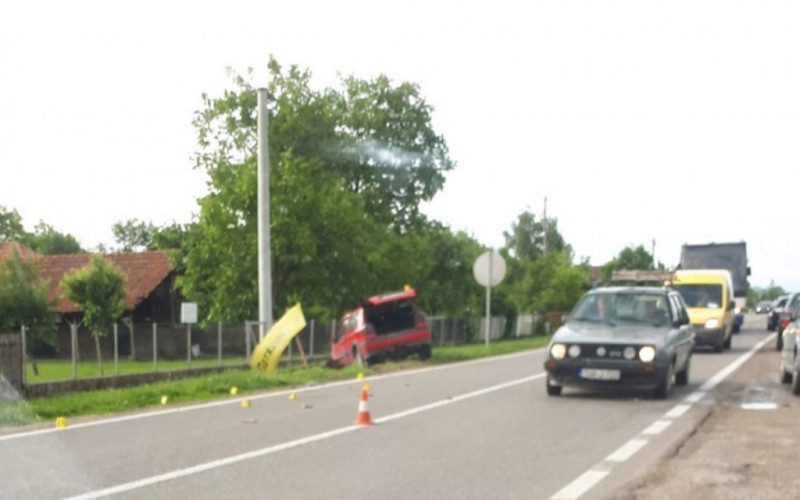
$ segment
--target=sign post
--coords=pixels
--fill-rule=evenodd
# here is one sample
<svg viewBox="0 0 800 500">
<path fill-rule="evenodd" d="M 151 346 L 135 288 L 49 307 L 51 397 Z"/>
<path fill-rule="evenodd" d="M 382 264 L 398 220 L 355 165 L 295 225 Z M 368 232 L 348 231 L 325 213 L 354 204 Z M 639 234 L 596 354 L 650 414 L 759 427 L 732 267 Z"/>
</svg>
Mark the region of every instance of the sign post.
<svg viewBox="0 0 800 500">
<path fill-rule="evenodd" d="M 192 344 L 191 343 L 191 325 L 197 322 L 197 303 L 183 302 L 181 305 L 181 323 L 185 323 L 187 326 L 187 362 L 189 367 L 191 367 Z"/>
<path fill-rule="evenodd" d="M 473 267 L 473 273 L 475 278 L 478 283 L 486 288 L 486 315 L 485 338 L 485 344 L 488 348 L 490 336 L 491 314 L 491 288 L 499 284 L 504 278 L 506 271 L 506 267 L 505 262 L 501 255 L 492 249 L 480 255 L 476 260 Z"/>
</svg>

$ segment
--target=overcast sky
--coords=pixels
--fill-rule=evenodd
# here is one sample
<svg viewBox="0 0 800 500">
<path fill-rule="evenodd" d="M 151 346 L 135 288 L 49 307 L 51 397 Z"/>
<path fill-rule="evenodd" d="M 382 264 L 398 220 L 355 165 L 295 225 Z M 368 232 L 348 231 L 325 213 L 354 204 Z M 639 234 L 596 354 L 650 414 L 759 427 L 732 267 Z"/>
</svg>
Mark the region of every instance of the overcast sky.
<svg viewBox="0 0 800 500">
<path fill-rule="evenodd" d="M 519 213 L 527 209 L 541 216 L 543 204 L 577 254 L 601 265 L 629 245 L 655 246 L 656 259 L 675 266 L 683 243 L 747 241 L 753 285 L 777 284 L 800 291 L 800 235 L 792 218 L 800 147 L 800 2 L 759 0 L 581 1 L 335 1 L 30 1 L 5 0 L 0 6 L 0 205 L 18 210 L 29 231 L 40 220 L 77 237 L 84 247 L 113 243 L 111 225 L 134 218 L 159 224 L 190 221 L 205 190 L 205 178 L 189 161 L 196 144 L 191 121 L 204 92 L 217 96 L 230 84 L 225 70 L 254 67 L 261 79 L 268 56 L 312 70 L 318 87 L 333 83 L 337 72 L 369 79 L 383 72 L 394 81 L 416 81 L 434 110 L 434 127 L 446 138 L 457 167 L 449 174 L 443 191 L 424 209 L 430 216 L 497 248 Z"/>
</svg>

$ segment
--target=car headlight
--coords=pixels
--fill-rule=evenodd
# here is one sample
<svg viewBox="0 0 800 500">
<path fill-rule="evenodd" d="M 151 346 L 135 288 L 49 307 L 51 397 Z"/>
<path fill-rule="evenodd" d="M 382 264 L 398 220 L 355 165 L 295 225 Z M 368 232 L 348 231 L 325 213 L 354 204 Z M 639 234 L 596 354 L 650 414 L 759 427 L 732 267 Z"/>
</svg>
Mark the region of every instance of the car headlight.
<svg viewBox="0 0 800 500">
<path fill-rule="evenodd" d="M 629 346 L 624 349 L 623 354 L 626 360 L 633 360 L 636 356 L 636 349 L 632 347 Z"/>
<path fill-rule="evenodd" d="M 568 350 L 569 357 L 576 358 L 581 355 L 579 354 L 581 353 L 581 349 L 579 345 L 571 345 Z"/>
<path fill-rule="evenodd" d="M 737 307 L 734 310 L 735 314 L 740 314 L 741 312 L 741 308 Z"/>
<path fill-rule="evenodd" d="M 559 360 L 564 358 L 566 354 L 566 347 L 564 344 L 556 343 L 551 346 L 550 351 L 550 355 L 555 359 Z"/>
<path fill-rule="evenodd" d="M 655 359 L 656 355 L 656 349 L 651 346 L 643 346 L 639 351 L 639 359 L 643 362 L 647 363 L 651 362 Z"/>
<path fill-rule="evenodd" d="M 707 329 L 714 329 L 718 327 L 719 325 L 719 320 L 715 318 L 714 318 L 707 320 L 707 321 L 704 326 Z"/>
</svg>

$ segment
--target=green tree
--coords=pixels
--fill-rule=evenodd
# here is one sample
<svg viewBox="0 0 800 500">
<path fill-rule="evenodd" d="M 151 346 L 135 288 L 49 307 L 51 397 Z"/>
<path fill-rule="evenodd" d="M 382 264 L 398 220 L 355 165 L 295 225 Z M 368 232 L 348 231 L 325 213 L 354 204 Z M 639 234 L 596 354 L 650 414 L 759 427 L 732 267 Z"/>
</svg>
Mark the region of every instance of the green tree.
<svg viewBox="0 0 800 500">
<path fill-rule="evenodd" d="M 100 338 L 104 336 L 110 327 L 124 312 L 125 286 L 125 274 L 111 262 L 99 255 L 93 255 L 86 267 L 68 273 L 62 280 L 61 284 L 67 298 L 76 304 L 83 314 L 82 322 L 89 330 L 95 341 L 96 353 L 100 375 L 103 374 L 102 356 L 100 346 Z"/>
<path fill-rule="evenodd" d="M 545 233 L 546 235 L 547 252 L 560 252 L 568 247 L 557 228 L 557 219 L 553 218 L 545 222 L 536 220 L 536 216 L 527 210 L 518 216 L 517 220 L 512 226 L 510 232 L 504 232 L 505 248 L 509 255 L 522 261 L 532 260 L 545 253 Z"/>
<path fill-rule="evenodd" d="M 3 206 L 0 206 L 0 243 L 10 241 L 20 241 L 26 234 L 23 226 L 21 216 L 15 209 L 9 210 Z"/>
<path fill-rule="evenodd" d="M 292 66 L 287 71 L 271 59 L 269 122 L 271 245 L 273 260 L 273 301 L 276 313 L 300 298 L 309 314 L 335 316 L 364 296 L 403 285 L 402 277 L 410 272 L 395 263 L 400 252 L 391 243 L 410 236 L 417 225 L 426 225 L 417 208 L 441 188 L 443 172 L 452 167 L 443 139 L 432 131 L 430 109 L 413 84 L 392 85 L 384 76 L 372 81 L 343 78 L 342 89 L 312 90 L 309 73 Z M 217 98 L 204 97 L 204 108 L 194 115 L 200 149 L 195 156 L 196 165 L 208 174 L 210 193 L 201 200 L 197 223 L 186 233 L 181 257 L 187 268 L 178 283 L 186 296 L 198 301 L 208 320 L 239 320 L 257 315 L 257 226 L 256 93 L 246 76 L 234 76 L 235 89 Z M 388 145 L 381 153 L 377 145 Z M 372 107 L 387 107 L 380 112 Z"/>
<path fill-rule="evenodd" d="M 120 247 L 122 251 L 130 252 L 131 251 L 143 251 L 148 249 L 151 245 L 154 233 L 157 230 L 152 223 L 146 223 L 137 219 L 132 219 L 115 223 L 112 227 L 112 231 L 116 242 Z"/>
<path fill-rule="evenodd" d="M 29 328 L 28 347 L 33 353 L 45 347 L 55 348 L 55 341 L 54 316 L 51 309 L 55 302 L 48 299 L 49 283 L 40 279 L 37 265 L 33 260 L 23 259 L 15 249 L 13 254 L 0 262 L 0 333 L 18 332 L 22 326 Z"/>
<path fill-rule="evenodd" d="M 653 269 L 653 256 L 647 251 L 643 245 L 639 245 L 635 247 L 631 245 L 621 250 L 619 254 L 603 266 L 601 272 L 604 278 L 609 279 L 615 270 L 644 270 Z M 663 269 L 663 265 L 659 264 L 658 268 Z"/>
<path fill-rule="evenodd" d="M 79 242 L 74 236 L 56 231 L 53 227 L 43 222 L 41 222 L 34 227 L 34 232 L 25 235 L 23 241 L 26 245 L 40 254 L 46 255 L 83 253 L 85 251 L 81 247 Z"/>
</svg>

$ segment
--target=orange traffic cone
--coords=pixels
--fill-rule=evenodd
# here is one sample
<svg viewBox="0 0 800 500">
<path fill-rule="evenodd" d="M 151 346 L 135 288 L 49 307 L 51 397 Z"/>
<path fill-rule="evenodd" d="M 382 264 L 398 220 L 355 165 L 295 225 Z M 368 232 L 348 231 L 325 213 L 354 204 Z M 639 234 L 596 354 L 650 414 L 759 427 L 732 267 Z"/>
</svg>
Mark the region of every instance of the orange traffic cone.
<svg viewBox="0 0 800 500">
<path fill-rule="evenodd" d="M 365 426 L 373 424 L 368 407 L 368 390 L 366 387 L 362 387 L 360 399 L 359 403 L 358 414 L 356 420 L 354 421 L 354 425 L 358 425 Z"/>
</svg>

